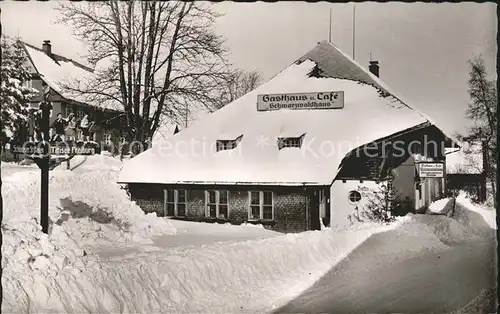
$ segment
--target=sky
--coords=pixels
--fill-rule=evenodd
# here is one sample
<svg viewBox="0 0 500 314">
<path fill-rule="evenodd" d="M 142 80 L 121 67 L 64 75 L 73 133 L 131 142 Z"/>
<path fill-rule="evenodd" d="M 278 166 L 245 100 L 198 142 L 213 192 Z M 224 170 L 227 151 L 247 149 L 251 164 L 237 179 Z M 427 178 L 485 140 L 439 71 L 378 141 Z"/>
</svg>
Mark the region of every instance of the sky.
<svg viewBox="0 0 500 314">
<path fill-rule="evenodd" d="M 216 22 L 215 31 L 226 39 L 226 44 L 230 51 L 229 60 L 235 67 L 250 71 L 259 71 L 266 81 L 282 70 L 315 46 L 317 42 L 329 39 L 329 13 L 331 8 L 331 41 L 352 57 L 354 37 L 356 61 L 367 68 L 370 58 L 380 62 L 380 78 L 389 86 L 404 97 L 410 105 L 418 108 L 427 114 L 446 131 L 465 133 L 470 122 L 464 117 L 468 102 L 468 59 L 480 54 L 484 58 L 487 69 L 492 78 L 496 78 L 496 34 L 497 28 L 496 5 L 492 3 L 379 3 L 371 2 L 336 4 L 323 2 L 319 3 L 293 2 L 255 3 L 222 2 L 213 5 L 214 10 L 223 14 Z M 56 23 L 58 12 L 54 10 L 58 2 L 27 2 L 1 1 L 3 32 L 11 36 L 20 36 L 27 42 L 40 47 L 43 40 L 51 40 L 53 52 L 82 62 L 87 51 L 86 46 L 75 38 L 69 26 Z M 353 33 L 353 9 L 355 5 L 355 37 Z"/>
</svg>

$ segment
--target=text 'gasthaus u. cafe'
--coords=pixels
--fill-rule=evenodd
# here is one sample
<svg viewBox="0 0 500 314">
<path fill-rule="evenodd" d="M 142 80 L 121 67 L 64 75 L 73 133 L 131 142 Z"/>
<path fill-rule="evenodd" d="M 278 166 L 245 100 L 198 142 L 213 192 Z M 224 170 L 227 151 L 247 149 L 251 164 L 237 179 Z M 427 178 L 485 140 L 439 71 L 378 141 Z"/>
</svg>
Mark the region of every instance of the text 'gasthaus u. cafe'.
<svg viewBox="0 0 500 314">
<path fill-rule="evenodd" d="M 275 230 L 289 232 L 320 229 L 322 225 L 340 226 L 349 224 L 352 212 L 359 209 L 381 181 L 390 180 L 407 212 L 414 212 L 424 208 L 445 192 L 444 163 L 444 150 L 455 143 L 424 115 L 405 103 L 391 92 L 378 78 L 378 63 L 372 61 L 368 72 L 330 42 L 322 42 L 266 83 L 223 108 L 210 114 L 163 142 L 129 160 L 122 170 L 119 183 L 128 184 L 130 195 L 146 212 L 155 212 L 160 216 L 191 220 L 238 223 L 249 222 L 262 224 Z"/>
</svg>

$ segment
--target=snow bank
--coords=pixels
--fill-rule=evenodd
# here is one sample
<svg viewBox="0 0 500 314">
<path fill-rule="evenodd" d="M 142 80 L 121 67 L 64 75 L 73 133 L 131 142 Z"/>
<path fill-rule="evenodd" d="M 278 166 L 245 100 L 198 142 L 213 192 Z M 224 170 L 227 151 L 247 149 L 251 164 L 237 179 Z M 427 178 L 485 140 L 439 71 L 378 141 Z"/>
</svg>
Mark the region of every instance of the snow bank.
<svg viewBox="0 0 500 314">
<path fill-rule="evenodd" d="M 430 236 L 434 237 L 444 244 L 448 246 L 454 245 L 477 237 L 472 232 L 453 218 L 440 215 L 415 215 L 411 217 L 414 221 L 413 225 L 420 224 Z"/>
<path fill-rule="evenodd" d="M 151 251 L 131 254 L 124 257 L 102 260 L 98 263 L 90 262 L 78 271 L 62 269 L 56 277 L 49 277 L 42 282 L 36 282 L 37 289 L 17 294 L 24 299 L 29 298 L 30 302 L 21 302 L 19 306 L 11 309 L 18 311 L 43 312 L 185 312 L 229 312 L 242 311 L 259 312 L 271 310 L 272 305 L 279 306 L 303 291 L 374 233 L 392 229 L 397 225 L 385 226 L 370 224 L 351 229 L 334 229 L 276 236 L 271 238 L 238 242 L 219 243 L 195 248 L 173 248 L 166 251 Z M 34 286 L 35 282 L 30 278 L 23 278 L 22 285 Z"/>
<path fill-rule="evenodd" d="M 125 190 L 115 183 L 121 166 L 119 160 L 103 156 L 78 157 L 85 160 L 80 161 L 75 157 L 71 165 L 77 165 L 75 171 L 66 171 L 65 162 L 49 174 L 49 217 L 52 225 L 51 230 L 57 230 L 60 225 L 75 238 L 92 244 L 93 240 L 107 240 L 111 242 L 124 242 L 148 240 L 153 234 L 170 234 L 176 231 L 166 220 L 157 219 L 155 214 L 144 215 L 142 209 L 129 199 Z M 40 189 L 39 171 L 32 172 L 21 172 L 15 173 L 7 178 L 4 193 L 5 211 L 4 218 L 7 224 L 15 226 L 22 222 L 32 221 L 32 218 L 39 219 Z"/>
<path fill-rule="evenodd" d="M 469 229 L 475 234 L 484 237 L 495 237 L 497 227 L 496 220 L 496 209 L 481 205 L 475 204 L 468 198 L 465 192 L 461 192 L 456 199 L 456 203 L 454 217 L 459 223 Z"/>
<path fill-rule="evenodd" d="M 39 225 L 40 205 L 40 174 L 39 170 L 16 172 L 3 179 L 4 217 L 2 228 L 3 237 L 2 256 L 3 275 L 2 280 L 7 295 L 21 297 L 27 288 L 37 292 L 45 279 L 55 277 L 59 272 L 70 271 L 84 267 L 90 258 L 87 254 L 93 247 L 105 244 L 114 245 L 121 243 L 152 243 L 151 236 L 155 235 L 175 233 L 175 229 L 165 220 L 157 218 L 155 214 L 144 215 L 143 211 L 134 203 L 128 200 L 126 192 L 115 183 L 118 172 L 118 163 L 101 156 L 87 158 L 88 164 L 81 167 L 81 173 L 60 170 L 49 173 L 49 235 L 42 233 Z M 17 309 L 18 299 L 9 298 L 3 302 L 6 310 Z M 101 170 L 88 170 L 97 168 L 102 164 Z"/>
<path fill-rule="evenodd" d="M 105 154 L 89 156 L 80 156 L 82 155 L 74 156 L 70 161 L 70 168 L 72 172 L 79 173 L 85 173 L 91 171 L 114 171 L 116 172 L 121 170 L 123 164 L 118 158 L 114 158 Z M 53 171 L 66 171 L 67 169 L 66 162 L 63 162 L 62 164 L 56 167 Z"/>
<path fill-rule="evenodd" d="M 397 229 L 396 232 L 415 230 L 418 235 L 418 241 L 424 240 L 437 246 L 436 239 L 443 244 L 450 246 L 472 240 L 478 240 L 482 238 L 490 238 L 495 237 L 496 222 L 495 218 L 496 214 L 495 210 L 481 205 L 474 205 L 464 191 L 456 198 L 455 208 L 451 217 L 440 215 L 414 215 L 410 214 L 406 217 L 406 226 Z M 430 208 L 433 213 L 443 213 L 447 211 L 446 206 L 450 203 L 451 199 L 442 199 L 431 204 Z M 397 241 L 411 247 L 418 247 L 417 243 L 409 244 L 406 238 L 404 241 Z"/>
<path fill-rule="evenodd" d="M 437 214 L 446 214 L 449 208 L 447 205 L 454 199 L 451 198 L 442 198 L 444 199 L 440 199 L 430 204 L 428 208 L 429 210 L 429 212 Z"/>
</svg>

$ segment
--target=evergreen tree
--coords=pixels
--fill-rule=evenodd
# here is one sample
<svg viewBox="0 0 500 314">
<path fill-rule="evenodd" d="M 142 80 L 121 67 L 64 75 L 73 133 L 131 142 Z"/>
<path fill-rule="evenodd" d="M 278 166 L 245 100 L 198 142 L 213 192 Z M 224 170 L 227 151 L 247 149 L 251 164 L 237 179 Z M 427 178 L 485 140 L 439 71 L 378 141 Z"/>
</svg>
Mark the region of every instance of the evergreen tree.
<svg viewBox="0 0 500 314">
<path fill-rule="evenodd" d="M 25 84 L 30 80 L 30 74 L 26 66 L 27 58 L 26 54 L 22 46 L 22 43 L 17 40 L 13 42 L 7 40 L 3 40 L 0 44 L 2 48 L 1 81 L 0 90 L 0 101 L 2 105 L 0 108 L 0 139 L 2 143 L 2 147 L 13 135 L 20 122 L 27 119 L 27 109 L 26 105 L 32 97 L 36 96 L 37 90 L 29 87 Z"/>
<path fill-rule="evenodd" d="M 381 184 L 380 185 L 378 190 L 373 192 L 368 198 L 368 200 L 360 215 L 358 213 L 358 220 L 362 217 L 370 221 L 385 223 L 391 222 L 395 220 L 394 215 L 393 217 L 392 212 L 395 208 L 393 207 L 400 201 L 398 195 L 397 191 L 392 184 L 390 179 L 388 181 Z"/>
</svg>

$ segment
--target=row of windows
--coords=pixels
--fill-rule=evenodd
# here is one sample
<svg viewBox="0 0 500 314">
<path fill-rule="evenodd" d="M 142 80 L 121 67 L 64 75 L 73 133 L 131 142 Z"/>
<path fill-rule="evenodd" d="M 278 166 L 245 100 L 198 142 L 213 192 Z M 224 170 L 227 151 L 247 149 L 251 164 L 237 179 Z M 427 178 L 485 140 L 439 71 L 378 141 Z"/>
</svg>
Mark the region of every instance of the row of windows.
<svg viewBox="0 0 500 314">
<path fill-rule="evenodd" d="M 281 149 L 289 147 L 292 148 L 300 148 L 303 142 L 305 134 L 298 137 L 280 137 L 277 139 L 278 149 L 282 150 Z M 216 151 L 230 150 L 235 149 L 238 145 L 241 140 L 243 135 L 242 135 L 237 138 L 233 140 L 216 140 Z"/>
<path fill-rule="evenodd" d="M 248 216 L 248 220 L 274 220 L 274 214 L 273 193 L 269 191 L 249 191 Z M 230 193 L 226 190 L 209 190 L 205 192 L 205 216 L 211 218 L 228 219 L 230 209 L 229 204 Z M 183 217 L 187 216 L 187 190 L 175 190 L 164 190 L 164 205 L 165 215 L 169 217 Z"/>
</svg>

